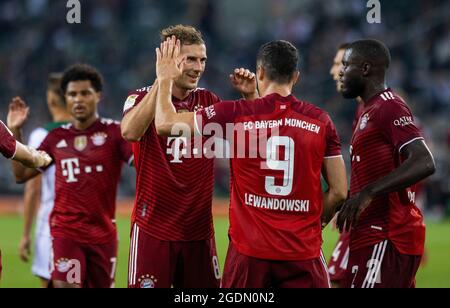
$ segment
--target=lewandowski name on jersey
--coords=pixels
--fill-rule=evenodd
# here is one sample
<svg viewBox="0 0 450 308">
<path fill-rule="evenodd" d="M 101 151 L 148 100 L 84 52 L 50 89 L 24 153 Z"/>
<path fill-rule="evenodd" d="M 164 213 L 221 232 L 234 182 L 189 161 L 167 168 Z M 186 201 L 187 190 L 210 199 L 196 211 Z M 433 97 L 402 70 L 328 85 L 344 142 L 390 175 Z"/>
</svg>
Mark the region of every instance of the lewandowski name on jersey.
<svg viewBox="0 0 450 308">
<path fill-rule="evenodd" d="M 268 198 L 252 194 L 246 193 L 244 194 L 245 205 L 257 208 L 278 211 L 305 213 L 309 212 L 310 204 L 310 200 L 296 200 L 273 198 Z"/>
</svg>

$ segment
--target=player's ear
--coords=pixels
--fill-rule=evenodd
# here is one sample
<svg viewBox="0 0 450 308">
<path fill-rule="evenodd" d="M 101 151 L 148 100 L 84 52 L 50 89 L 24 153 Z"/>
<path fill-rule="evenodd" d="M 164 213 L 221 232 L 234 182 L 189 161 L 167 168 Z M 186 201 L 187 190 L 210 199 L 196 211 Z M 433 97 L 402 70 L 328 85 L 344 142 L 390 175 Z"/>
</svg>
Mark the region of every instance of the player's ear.
<svg viewBox="0 0 450 308">
<path fill-rule="evenodd" d="M 96 92 L 97 99 L 97 103 L 101 101 L 102 97 L 102 92 Z"/>
<path fill-rule="evenodd" d="M 292 79 L 292 84 L 293 88 L 298 82 L 299 84 L 301 73 L 300 75 L 300 70 L 299 72 L 298 70 L 294 72 Z"/>
<path fill-rule="evenodd" d="M 256 72 L 256 76 L 258 81 L 263 81 L 265 76 L 265 72 L 264 68 L 260 65 L 258 65 Z"/>
<path fill-rule="evenodd" d="M 372 64 L 368 62 L 364 62 L 362 65 L 362 74 L 365 78 L 366 77 L 370 74 L 372 66 Z"/>
</svg>

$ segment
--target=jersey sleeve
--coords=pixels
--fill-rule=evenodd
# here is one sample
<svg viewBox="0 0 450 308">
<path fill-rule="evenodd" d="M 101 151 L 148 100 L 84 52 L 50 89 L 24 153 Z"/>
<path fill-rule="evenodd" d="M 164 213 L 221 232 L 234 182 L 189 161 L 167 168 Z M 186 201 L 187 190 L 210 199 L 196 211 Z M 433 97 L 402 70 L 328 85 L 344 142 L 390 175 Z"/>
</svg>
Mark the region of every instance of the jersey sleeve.
<svg viewBox="0 0 450 308">
<path fill-rule="evenodd" d="M 120 152 L 120 159 L 130 165 L 134 162 L 134 157 L 133 153 L 132 144 L 124 139 L 121 135 L 120 130 L 120 126 L 117 126 L 117 135 L 118 144 Z"/>
<path fill-rule="evenodd" d="M 234 125 L 235 120 L 239 113 L 239 101 L 224 101 L 226 102 L 217 103 L 201 110 L 196 112 L 194 116 L 195 127 L 195 131 L 196 135 L 212 136 L 213 135 L 219 138 L 225 139 L 226 134 L 228 125 Z"/>
<path fill-rule="evenodd" d="M 3 156 L 8 159 L 11 159 L 15 157 L 17 143 L 11 132 L 6 126 L 3 122 L 0 121 L 0 151 Z"/>
<path fill-rule="evenodd" d="M 124 104 L 123 112 L 123 116 L 124 116 L 134 108 L 140 104 L 144 98 L 150 91 L 151 87 L 147 87 L 142 89 L 131 92 L 129 94 Z"/>
<path fill-rule="evenodd" d="M 407 105 L 398 101 L 388 101 L 383 106 L 383 110 L 377 114 L 377 123 L 379 124 L 379 128 L 385 136 L 392 144 L 399 153 L 400 153 L 403 147 L 416 140 L 424 139 L 422 134 L 415 121 L 411 111 Z"/>
<path fill-rule="evenodd" d="M 42 171 L 44 171 L 54 164 L 55 160 L 54 153 L 54 147 L 55 145 L 53 141 L 54 141 L 53 134 L 50 132 L 45 138 L 37 149 L 40 151 L 44 151 L 45 152 L 52 158 L 52 162 L 49 166 L 40 168 L 39 170 Z"/>
<path fill-rule="evenodd" d="M 219 103 L 223 101 L 215 94 L 211 92 L 209 92 L 210 96 L 210 99 L 208 104 L 207 105 L 207 106 L 211 106 Z"/>
<path fill-rule="evenodd" d="M 325 158 L 332 158 L 337 157 L 342 155 L 341 148 L 341 143 L 335 126 L 332 120 L 328 114 L 325 114 L 323 118 L 324 118 L 326 125 L 326 143 Z"/>
<path fill-rule="evenodd" d="M 41 144 L 48 134 L 48 131 L 43 128 L 36 128 L 30 135 L 28 145 L 33 148 L 37 149 Z"/>
</svg>

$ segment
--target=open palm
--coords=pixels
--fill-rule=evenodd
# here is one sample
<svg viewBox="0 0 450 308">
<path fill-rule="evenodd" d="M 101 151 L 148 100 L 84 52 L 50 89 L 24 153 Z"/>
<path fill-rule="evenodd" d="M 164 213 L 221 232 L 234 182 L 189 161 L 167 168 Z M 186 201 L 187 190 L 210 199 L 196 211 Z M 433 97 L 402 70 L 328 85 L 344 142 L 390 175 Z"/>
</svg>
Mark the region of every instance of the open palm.
<svg viewBox="0 0 450 308">
<path fill-rule="evenodd" d="M 9 110 L 7 118 L 7 124 L 9 128 L 14 129 L 18 129 L 22 128 L 28 117 L 29 113 L 29 108 L 23 100 L 19 97 L 15 97 L 12 101 L 9 106 Z"/>
</svg>

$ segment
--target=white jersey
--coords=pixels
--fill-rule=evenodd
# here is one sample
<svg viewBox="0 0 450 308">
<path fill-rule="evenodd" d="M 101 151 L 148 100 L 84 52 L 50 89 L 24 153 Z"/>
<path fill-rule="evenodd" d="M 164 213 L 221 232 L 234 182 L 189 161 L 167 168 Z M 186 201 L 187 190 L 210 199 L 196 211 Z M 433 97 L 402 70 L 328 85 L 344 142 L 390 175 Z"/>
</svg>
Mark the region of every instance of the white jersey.
<svg viewBox="0 0 450 308">
<path fill-rule="evenodd" d="M 50 236 L 49 217 L 53 209 L 54 204 L 55 192 L 55 166 L 50 166 L 42 175 L 41 194 L 41 198 L 40 207 L 37 215 L 36 228 L 36 236 Z M 29 146 L 34 148 L 38 148 L 49 133 L 46 129 L 42 128 L 36 128 L 31 134 L 29 140 Z"/>
</svg>

